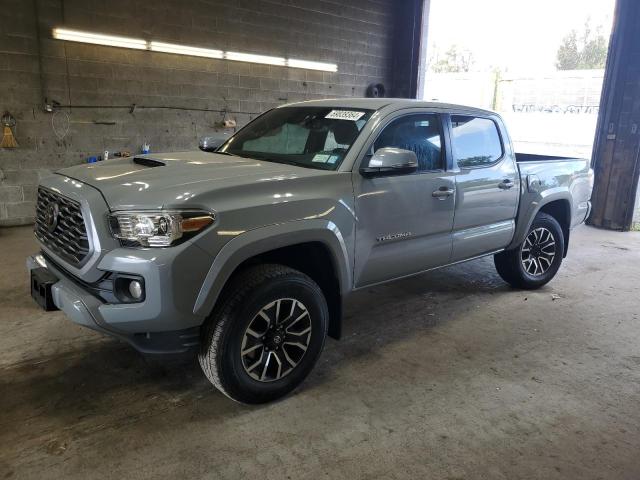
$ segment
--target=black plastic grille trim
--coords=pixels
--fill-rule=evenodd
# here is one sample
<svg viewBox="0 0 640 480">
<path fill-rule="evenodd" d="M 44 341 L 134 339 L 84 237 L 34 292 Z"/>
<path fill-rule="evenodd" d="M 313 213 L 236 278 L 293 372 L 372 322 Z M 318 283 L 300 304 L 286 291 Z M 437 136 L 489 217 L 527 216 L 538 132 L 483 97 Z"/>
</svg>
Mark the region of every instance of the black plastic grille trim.
<svg viewBox="0 0 640 480">
<path fill-rule="evenodd" d="M 39 187 L 38 192 L 36 212 L 35 235 L 40 242 L 58 256 L 74 266 L 79 266 L 88 257 L 90 249 L 84 220 L 79 203 L 44 187 Z M 48 228 L 46 220 L 48 210 L 53 203 L 57 203 L 59 212 L 57 225 L 52 231 Z"/>
</svg>

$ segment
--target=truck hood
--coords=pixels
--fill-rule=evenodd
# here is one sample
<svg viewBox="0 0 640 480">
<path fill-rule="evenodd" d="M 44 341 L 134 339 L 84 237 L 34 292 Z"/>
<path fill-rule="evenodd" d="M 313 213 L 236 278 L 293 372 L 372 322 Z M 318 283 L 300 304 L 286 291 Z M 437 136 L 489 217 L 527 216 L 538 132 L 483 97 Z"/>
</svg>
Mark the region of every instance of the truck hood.
<svg viewBox="0 0 640 480">
<path fill-rule="evenodd" d="M 152 208 L 167 208 L 184 204 L 186 200 L 192 200 L 192 204 L 197 204 L 199 196 L 206 192 L 251 184 L 260 185 L 270 182 L 279 182 L 283 180 L 325 175 L 333 172 L 312 169 L 213 153 L 196 151 L 165 154 L 140 155 L 134 158 L 116 159 L 62 169 L 55 173 L 66 176 L 95 187 L 101 192 L 111 209 Z"/>
</svg>

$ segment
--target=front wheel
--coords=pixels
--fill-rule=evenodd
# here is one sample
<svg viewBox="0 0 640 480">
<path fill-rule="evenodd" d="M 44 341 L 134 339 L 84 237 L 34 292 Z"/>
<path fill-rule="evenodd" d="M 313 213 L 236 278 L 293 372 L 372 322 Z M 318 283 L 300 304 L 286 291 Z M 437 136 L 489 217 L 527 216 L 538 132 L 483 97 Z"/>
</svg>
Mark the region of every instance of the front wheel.
<svg viewBox="0 0 640 480">
<path fill-rule="evenodd" d="M 532 289 L 540 288 L 554 278 L 562 262 L 564 251 L 564 237 L 561 226 L 554 217 L 544 213 L 539 213 L 535 218 L 522 244 L 517 248 L 499 253 L 494 256 L 494 262 L 498 273 L 505 281 L 515 288 Z"/>
<path fill-rule="evenodd" d="M 323 348 L 328 326 L 329 313 L 325 298 L 319 286 L 308 275 L 281 265 L 259 265 L 248 269 L 233 279 L 221 304 L 214 312 L 204 330 L 199 361 L 205 376 L 223 393 L 234 400 L 250 404 L 269 402 L 285 395 L 294 389 L 304 380 L 315 364 Z"/>
</svg>

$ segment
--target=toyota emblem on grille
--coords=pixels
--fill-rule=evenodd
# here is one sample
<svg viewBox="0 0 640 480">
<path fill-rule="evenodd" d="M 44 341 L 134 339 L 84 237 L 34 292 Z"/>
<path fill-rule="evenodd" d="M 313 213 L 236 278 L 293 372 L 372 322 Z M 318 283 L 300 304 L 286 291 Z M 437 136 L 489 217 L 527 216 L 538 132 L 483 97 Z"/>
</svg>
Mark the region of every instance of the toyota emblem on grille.
<svg viewBox="0 0 640 480">
<path fill-rule="evenodd" d="M 57 203 L 52 203 L 47 207 L 44 218 L 45 225 L 50 232 L 54 231 L 58 224 L 59 216 L 59 207 Z"/>
</svg>

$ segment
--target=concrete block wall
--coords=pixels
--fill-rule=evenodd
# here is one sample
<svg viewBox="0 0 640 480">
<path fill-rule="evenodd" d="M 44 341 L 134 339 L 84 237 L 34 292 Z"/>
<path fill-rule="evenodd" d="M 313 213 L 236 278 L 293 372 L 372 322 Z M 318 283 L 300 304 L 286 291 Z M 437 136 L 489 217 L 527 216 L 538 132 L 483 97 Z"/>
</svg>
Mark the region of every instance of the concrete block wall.
<svg viewBox="0 0 640 480">
<path fill-rule="evenodd" d="M 173 151 L 197 148 L 198 138 L 216 130 L 221 119 L 234 118 L 239 126 L 263 111 L 283 103 L 318 98 L 363 96 L 368 84 L 383 82 L 392 93 L 393 38 L 399 24 L 393 0 L 205 0 L 3 0 L 3 12 L 0 18 L 0 114 L 7 110 L 18 120 L 14 132 L 20 148 L 0 150 L 0 227 L 33 222 L 37 179 L 58 168 L 85 162 L 89 156 L 98 156 L 105 150 L 138 153 L 143 142 L 150 142 L 152 151 Z M 52 28 L 56 26 L 202 47 L 337 63 L 339 72 L 331 73 L 134 50 L 53 40 Z M 52 114 L 43 111 L 44 97 L 68 106 Z M 132 113 L 127 106 L 138 105 Z"/>
</svg>

